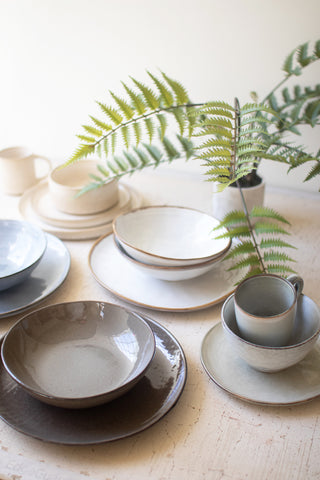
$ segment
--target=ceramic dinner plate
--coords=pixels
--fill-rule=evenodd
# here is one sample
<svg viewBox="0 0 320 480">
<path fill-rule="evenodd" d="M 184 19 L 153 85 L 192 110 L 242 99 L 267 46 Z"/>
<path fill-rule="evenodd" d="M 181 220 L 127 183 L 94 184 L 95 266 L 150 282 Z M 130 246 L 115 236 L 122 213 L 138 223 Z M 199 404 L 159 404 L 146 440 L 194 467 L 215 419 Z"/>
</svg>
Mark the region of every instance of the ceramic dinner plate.
<svg viewBox="0 0 320 480">
<path fill-rule="evenodd" d="M 63 242 L 56 237 L 47 233 L 47 248 L 39 264 L 33 271 L 26 281 L 0 293 L 0 318 L 16 314 L 21 312 L 43 300 L 57 289 L 64 281 L 70 269 L 70 254 Z"/>
<path fill-rule="evenodd" d="M 204 368 L 208 375 L 216 384 L 229 393 L 240 399 L 253 403 L 279 406 L 303 403 L 320 396 L 320 338 L 311 352 L 300 363 L 282 371 L 274 373 L 266 373 L 260 372 L 250 367 L 231 350 L 224 334 L 222 324 L 218 323 L 207 334 L 204 338 L 201 349 L 201 360 Z"/>
<path fill-rule="evenodd" d="M 31 194 L 31 201 L 33 210 L 39 217 L 43 221 L 51 225 L 61 228 L 84 228 L 93 227 L 112 222 L 115 216 L 124 211 L 129 204 L 131 199 L 131 196 L 129 188 L 123 185 L 119 184 L 119 202 L 113 207 L 105 211 L 96 214 L 88 215 L 74 215 L 62 212 L 56 209 L 50 195 L 48 184 L 46 181 L 38 184 Z"/>
<path fill-rule="evenodd" d="M 40 183 L 26 191 L 21 198 L 19 204 L 19 209 L 23 218 L 29 221 L 36 223 L 41 229 L 58 237 L 64 240 L 84 240 L 98 237 L 112 231 L 112 222 L 114 217 L 127 209 L 141 206 L 143 199 L 141 194 L 130 186 L 125 187 L 130 196 L 130 200 L 125 207 L 114 207 L 111 221 L 110 219 L 101 224 L 95 225 L 85 227 L 72 225 L 71 227 L 52 225 L 46 222 L 37 212 L 34 207 L 34 196 L 38 194 L 43 187 L 41 181 Z"/>
<path fill-rule="evenodd" d="M 96 407 L 72 410 L 50 406 L 33 398 L 22 389 L 6 372 L 1 361 L 0 366 L 0 417 L 10 426 L 24 434 L 49 442 L 73 445 L 83 445 L 103 443 L 127 437 L 144 430 L 160 420 L 175 405 L 182 393 L 186 382 L 187 368 L 185 357 L 181 346 L 169 331 L 151 319 L 146 319 L 154 332 L 156 343 L 156 353 L 145 376 L 127 393 L 121 397 L 109 403 Z"/>
<path fill-rule="evenodd" d="M 206 308 L 222 301 L 234 290 L 235 283 L 240 280 L 241 273 L 227 270 L 230 265 L 227 261 L 223 261 L 207 273 L 197 278 L 181 281 L 166 281 L 153 278 L 149 275 L 140 271 L 122 256 L 115 245 L 113 235 L 109 234 L 97 240 L 90 251 L 89 258 L 89 264 L 92 272 L 97 281 L 105 288 L 117 296 L 133 304 L 158 310 L 171 311 L 186 311 Z"/>
</svg>

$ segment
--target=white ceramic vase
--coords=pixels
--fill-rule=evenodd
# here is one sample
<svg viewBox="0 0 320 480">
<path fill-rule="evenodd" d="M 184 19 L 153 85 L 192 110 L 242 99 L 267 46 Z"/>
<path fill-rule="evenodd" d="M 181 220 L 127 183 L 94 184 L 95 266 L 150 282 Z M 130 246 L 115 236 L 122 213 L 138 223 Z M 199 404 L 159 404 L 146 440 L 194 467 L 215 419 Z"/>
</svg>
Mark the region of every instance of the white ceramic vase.
<svg viewBox="0 0 320 480">
<path fill-rule="evenodd" d="M 214 217 L 220 220 L 229 212 L 235 210 L 243 210 L 240 192 L 237 187 L 227 187 L 224 191 L 220 192 L 217 191 L 217 184 L 213 183 L 212 208 L 212 213 Z M 265 184 L 263 180 L 260 184 L 252 187 L 243 187 L 242 189 L 247 207 L 249 213 L 254 206 L 262 206 L 264 203 Z"/>
</svg>

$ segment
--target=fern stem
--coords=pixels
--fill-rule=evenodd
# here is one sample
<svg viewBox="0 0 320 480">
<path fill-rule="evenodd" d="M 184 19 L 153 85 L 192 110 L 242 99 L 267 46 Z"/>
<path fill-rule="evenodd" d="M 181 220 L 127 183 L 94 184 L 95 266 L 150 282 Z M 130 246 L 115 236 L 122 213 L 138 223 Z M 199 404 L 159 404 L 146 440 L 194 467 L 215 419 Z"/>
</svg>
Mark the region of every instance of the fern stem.
<svg viewBox="0 0 320 480">
<path fill-rule="evenodd" d="M 261 103 L 265 103 L 282 85 L 287 82 L 288 79 L 291 78 L 292 74 L 287 74 L 266 96 L 262 101 Z"/>
</svg>

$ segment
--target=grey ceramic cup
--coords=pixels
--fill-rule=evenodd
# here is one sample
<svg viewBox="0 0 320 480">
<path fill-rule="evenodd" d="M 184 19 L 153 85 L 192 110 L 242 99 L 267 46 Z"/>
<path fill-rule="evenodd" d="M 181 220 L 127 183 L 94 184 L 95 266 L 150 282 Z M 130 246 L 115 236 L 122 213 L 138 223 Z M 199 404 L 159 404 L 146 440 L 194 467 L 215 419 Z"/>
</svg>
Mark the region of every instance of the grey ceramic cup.
<svg viewBox="0 0 320 480">
<path fill-rule="evenodd" d="M 245 339 L 253 343 L 269 346 L 282 346 L 287 344 L 290 339 L 294 326 L 296 315 L 297 299 L 302 291 L 303 287 L 303 279 L 296 275 L 292 275 L 285 279 L 276 275 L 268 274 L 262 274 L 247 278 L 239 284 L 234 294 L 236 319 L 241 336 Z"/>
</svg>

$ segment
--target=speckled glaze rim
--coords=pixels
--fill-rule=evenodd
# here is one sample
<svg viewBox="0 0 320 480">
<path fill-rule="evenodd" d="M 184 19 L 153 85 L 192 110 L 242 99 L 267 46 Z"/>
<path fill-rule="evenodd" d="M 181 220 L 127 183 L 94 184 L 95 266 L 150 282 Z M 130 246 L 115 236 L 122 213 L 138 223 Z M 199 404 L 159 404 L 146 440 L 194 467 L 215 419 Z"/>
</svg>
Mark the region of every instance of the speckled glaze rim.
<svg viewBox="0 0 320 480">
<path fill-rule="evenodd" d="M 231 239 L 229 239 L 227 246 L 222 250 L 213 255 L 202 257 L 197 257 L 185 259 L 181 259 L 163 256 L 156 254 L 152 254 L 149 252 L 137 247 L 132 245 L 122 238 L 119 234 L 116 227 L 116 223 L 119 217 L 142 211 L 156 209 L 179 209 L 185 211 L 190 211 L 198 213 L 210 218 L 218 221 L 219 220 L 209 214 L 198 209 L 188 207 L 172 205 L 148 205 L 146 206 L 140 207 L 133 209 L 129 212 L 127 212 L 120 214 L 113 220 L 112 225 L 113 231 L 115 236 L 124 244 L 129 247 L 130 247 L 147 256 L 156 258 L 160 260 L 175 261 L 179 260 L 179 261 L 183 260 L 198 261 L 202 263 L 209 261 L 226 252 L 230 249 L 231 245 Z M 223 229 L 226 231 L 228 229 Z"/>
</svg>

